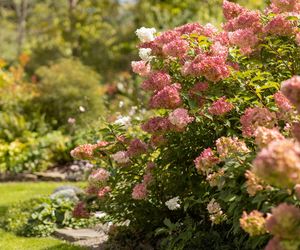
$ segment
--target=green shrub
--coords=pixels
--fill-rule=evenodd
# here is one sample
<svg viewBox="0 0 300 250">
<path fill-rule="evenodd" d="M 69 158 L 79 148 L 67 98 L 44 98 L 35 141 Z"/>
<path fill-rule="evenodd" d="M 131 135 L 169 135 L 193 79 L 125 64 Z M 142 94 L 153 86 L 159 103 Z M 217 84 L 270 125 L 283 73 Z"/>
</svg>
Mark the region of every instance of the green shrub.
<svg viewBox="0 0 300 250">
<path fill-rule="evenodd" d="M 77 124 L 88 124 L 93 116 L 94 118 L 103 113 L 103 106 L 101 98 L 102 90 L 100 83 L 100 78 L 98 74 L 76 60 L 66 59 L 62 59 L 53 64 L 48 67 L 43 67 L 37 70 L 37 74 L 40 79 L 38 86 L 38 97 L 35 98 L 35 104 L 45 116 L 46 120 L 55 128 L 63 126 L 68 123 L 68 118 L 75 118 Z"/>
<path fill-rule="evenodd" d="M 7 231 L 11 231 L 19 235 L 26 236 L 35 236 L 44 237 L 49 235 L 53 233 L 56 228 L 70 227 L 75 228 L 85 227 L 95 225 L 97 218 L 81 219 L 77 219 L 73 218 L 72 214 L 74 207 L 74 202 L 68 199 L 54 198 L 54 199 L 43 197 L 44 198 L 32 199 L 25 202 L 19 203 L 9 208 L 7 212 L 4 220 L 2 223 Z"/>
<path fill-rule="evenodd" d="M 70 138 L 64 135 L 59 131 L 48 132 L 43 136 L 37 133 L 26 130 L 23 137 L 16 138 L 12 141 L 0 140 L 1 144 L 0 149 L 0 172 L 9 172 L 13 173 L 30 172 L 44 171 L 49 167 L 59 161 L 65 160 L 69 158 L 68 151 L 71 146 L 70 142 Z"/>
</svg>

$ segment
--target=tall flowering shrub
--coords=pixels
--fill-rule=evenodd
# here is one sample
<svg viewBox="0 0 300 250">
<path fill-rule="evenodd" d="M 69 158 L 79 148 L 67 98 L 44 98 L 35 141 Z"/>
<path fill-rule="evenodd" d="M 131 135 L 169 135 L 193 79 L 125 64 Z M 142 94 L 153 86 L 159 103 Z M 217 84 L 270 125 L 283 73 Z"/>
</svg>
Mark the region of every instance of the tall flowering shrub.
<svg viewBox="0 0 300 250">
<path fill-rule="evenodd" d="M 220 249 L 225 246 L 229 249 L 264 249 L 271 234 L 275 237 L 267 244 L 267 249 L 297 249 L 298 217 L 289 222 L 289 214 L 281 214 L 282 206 L 289 207 L 291 216 L 298 213 L 298 202 L 295 198 L 293 188 L 300 180 L 300 156 L 298 139 L 300 98 L 298 94 L 300 67 L 300 51 L 298 45 L 299 1 L 275 1 L 263 12 L 249 10 L 225 0 L 222 5 L 226 21 L 220 30 L 210 24 L 193 23 L 158 33 L 154 28 L 141 28 L 135 32 L 140 39 L 139 52 L 141 60 L 132 63 L 133 71 L 144 78 L 140 88 L 149 94 L 148 112 L 144 120 L 125 127 L 120 123 L 108 125 L 102 132 L 101 141 L 80 146 L 72 151 L 73 157 L 89 159 L 96 162 L 110 173 L 105 180 L 96 184 L 90 180 L 85 201 L 90 212 L 96 209 L 106 210 L 115 221 L 130 220 L 130 227 L 154 240 L 156 236 L 163 238 L 160 245 L 161 249 L 204 249 Z M 289 227 L 290 237 L 282 232 Z M 106 187 L 105 195 L 98 193 Z M 290 244 L 296 248 L 286 248 Z"/>
</svg>

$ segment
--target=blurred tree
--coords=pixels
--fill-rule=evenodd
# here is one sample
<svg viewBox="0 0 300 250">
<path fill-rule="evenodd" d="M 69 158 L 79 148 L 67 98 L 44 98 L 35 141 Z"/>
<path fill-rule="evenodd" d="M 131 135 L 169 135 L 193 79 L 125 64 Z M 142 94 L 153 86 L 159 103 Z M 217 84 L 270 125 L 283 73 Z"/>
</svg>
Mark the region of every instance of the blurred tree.
<svg viewBox="0 0 300 250">
<path fill-rule="evenodd" d="M 221 5 L 223 0 L 100 0 L 0 0 L 0 41 L 1 45 L 0 52 L 1 57 L 10 60 L 15 59 L 23 50 L 31 52 L 31 60 L 27 68 L 33 72 L 40 66 L 60 58 L 73 57 L 79 58 L 85 64 L 91 66 L 107 81 L 113 78 L 117 72 L 128 70 L 130 65 L 130 61 L 136 58 L 135 47 L 137 43 L 134 31 L 141 26 L 154 27 L 160 31 L 186 23 L 197 21 L 203 23 L 210 22 L 219 26 L 223 19 Z M 239 0 L 235 1 L 250 7 L 263 6 L 264 0 Z"/>
</svg>

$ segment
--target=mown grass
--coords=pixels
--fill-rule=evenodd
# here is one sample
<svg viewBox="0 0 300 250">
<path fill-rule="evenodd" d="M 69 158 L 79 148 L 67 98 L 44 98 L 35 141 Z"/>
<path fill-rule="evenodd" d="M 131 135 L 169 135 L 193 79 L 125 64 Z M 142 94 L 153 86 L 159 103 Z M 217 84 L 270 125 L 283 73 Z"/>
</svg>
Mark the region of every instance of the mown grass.
<svg viewBox="0 0 300 250">
<path fill-rule="evenodd" d="M 83 186 L 85 183 L 65 183 L 43 182 L 39 182 L 29 183 L 31 182 L 17 183 L 12 182 L 10 183 L 0 183 L 0 217 L 5 216 L 5 213 L 9 206 L 17 202 L 21 202 L 26 200 L 44 195 L 48 195 L 52 193 L 54 189 L 60 186 L 65 185 L 70 185 Z M 46 238 L 32 238 L 20 237 L 13 234 L 0 229 L 0 249 L 3 250 L 84 250 L 85 248 L 74 246 L 70 244 L 64 242 L 50 237 Z"/>
</svg>

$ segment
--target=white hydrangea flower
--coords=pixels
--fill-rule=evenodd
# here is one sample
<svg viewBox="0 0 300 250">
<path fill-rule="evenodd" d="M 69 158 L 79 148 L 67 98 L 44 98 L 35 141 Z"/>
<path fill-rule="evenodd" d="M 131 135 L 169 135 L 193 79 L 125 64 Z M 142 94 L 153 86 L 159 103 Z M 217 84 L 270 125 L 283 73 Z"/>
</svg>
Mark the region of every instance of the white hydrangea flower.
<svg viewBox="0 0 300 250">
<path fill-rule="evenodd" d="M 156 29 L 154 28 L 149 28 L 141 27 L 141 28 L 136 30 L 136 34 L 142 43 L 143 42 L 149 42 L 153 41 L 155 37 L 154 38 L 154 33 L 156 33 Z"/>
<path fill-rule="evenodd" d="M 123 164 L 130 162 L 128 161 L 130 160 L 126 151 L 120 151 L 116 153 L 112 155 L 111 154 L 112 159 L 118 163 Z"/>
<path fill-rule="evenodd" d="M 81 112 L 85 112 L 86 111 L 84 107 L 83 106 L 79 106 L 79 111 Z"/>
<path fill-rule="evenodd" d="M 180 200 L 178 196 L 176 197 L 175 197 L 165 202 L 165 204 L 168 208 L 170 210 L 175 210 L 180 208 Z"/>
<path fill-rule="evenodd" d="M 150 61 L 153 57 L 151 56 L 151 52 L 152 52 L 151 48 L 140 48 L 139 50 L 139 54 L 140 58 L 144 61 Z"/>
<path fill-rule="evenodd" d="M 119 104 L 119 108 L 125 107 L 124 106 L 124 101 L 120 101 Z"/>
<path fill-rule="evenodd" d="M 117 120 L 113 123 L 118 125 L 122 125 L 126 128 L 129 128 L 131 125 L 131 117 L 127 116 L 118 116 Z"/>
</svg>

